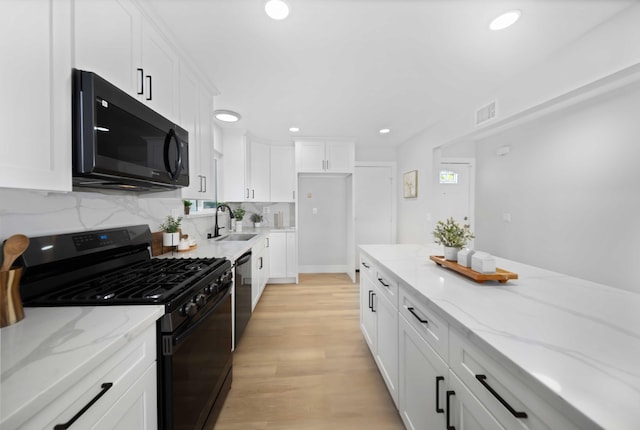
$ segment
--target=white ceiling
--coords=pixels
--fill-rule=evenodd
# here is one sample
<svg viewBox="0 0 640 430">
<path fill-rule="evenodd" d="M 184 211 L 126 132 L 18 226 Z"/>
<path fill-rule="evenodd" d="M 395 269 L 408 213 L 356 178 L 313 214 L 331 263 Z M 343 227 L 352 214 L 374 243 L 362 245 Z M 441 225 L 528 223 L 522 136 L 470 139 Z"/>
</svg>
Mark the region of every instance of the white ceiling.
<svg viewBox="0 0 640 430">
<path fill-rule="evenodd" d="M 499 1 L 469 0 L 289 0 L 291 14 L 285 21 L 274 21 L 264 14 L 264 0 L 141 0 L 154 15 L 162 20 L 187 56 L 195 61 L 221 93 L 216 98 L 216 108 L 236 110 L 244 117 L 235 127 L 240 127 L 265 140 L 289 142 L 295 136 L 349 137 L 356 139 L 358 144 L 377 146 L 396 145 L 415 135 L 455 109 L 500 87 L 503 81 L 540 62 L 557 50 L 632 4 L 634 0 L 521 0 Z M 522 17 L 513 27 L 499 32 L 490 31 L 487 24 L 497 15 L 510 9 L 521 9 Z M 392 128 L 391 134 L 381 135 L 377 131 L 384 127 Z M 301 127 L 296 135 L 288 131 L 290 126 Z"/>
</svg>

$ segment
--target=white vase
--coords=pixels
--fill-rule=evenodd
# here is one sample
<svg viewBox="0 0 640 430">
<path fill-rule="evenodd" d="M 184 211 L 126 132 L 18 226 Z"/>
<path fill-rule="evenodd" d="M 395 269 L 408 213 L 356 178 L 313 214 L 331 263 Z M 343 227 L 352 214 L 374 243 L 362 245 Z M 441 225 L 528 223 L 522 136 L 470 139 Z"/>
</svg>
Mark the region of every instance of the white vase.
<svg viewBox="0 0 640 430">
<path fill-rule="evenodd" d="M 163 246 L 177 246 L 179 243 L 179 232 L 175 232 L 177 233 L 163 233 Z"/>
<path fill-rule="evenodd" d="M 453 261 L 457 261 L 457 255 L 459 251 L 459 248 L 451 247 L 444 246 L 444 256 L 445 260 Z"/>
<path fill-rule="evenodd" d="M 236 224 L 235 231 L 237 232 L 241 232 L 242 230 L 242 223 L 241 221 L 237 221 Z"/>
<path fill-rule="evenodd" d="M 254 222 L 254 227 L 256 228 L 260 228 L 261 226 L 261 222 L 256 222 L 255 224 Z"/>
</svg>

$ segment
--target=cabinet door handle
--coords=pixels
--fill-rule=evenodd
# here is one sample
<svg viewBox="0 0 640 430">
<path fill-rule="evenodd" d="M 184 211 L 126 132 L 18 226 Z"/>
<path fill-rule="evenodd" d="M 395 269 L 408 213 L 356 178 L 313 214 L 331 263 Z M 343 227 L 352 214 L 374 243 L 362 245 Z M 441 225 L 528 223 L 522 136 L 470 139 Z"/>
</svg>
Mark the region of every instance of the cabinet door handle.
<svg viewBox="0 0 640 430">
<path fill-rule="evenodd" d="M 416 314 L 413 307 L 408 307 L 409 312 L 421 323 L 426 324 L 428 324 L 428 320 L 423 320 L 421 317 Z"/>
<path fill-rule="evenodd" d="M 519 418 L 527 418 L 528 416 L 526 412 L 521 412 L 517 411 L 502 398 L 486 381 L 487 378 L 486 375 L 480 374 L 474 375 L 478 381 L 501 403 L 514 417 Z"/>
<path fill-rule="evenodd" d="M 253 189 L 251 190 L 252 194 L 251 198 L 254 199 L 255 199 L 255 190 Z"/>
<path fill-rule="evenodd" d="M 295 191 L 296 190 L 292 191 L 293 199 L 295 202 Z"/>
<path fill-rule="evenodd" d="M 455 391 L 451 390 L 447 391 L 446 392 L 446 429 L 449 430 L 455 430 L 455 426 L 451 426 L 450 423 L 450 400 L 451 396 L 455 395 Z"/>
<path fill-rule="evenodd" d="M 326 170 L 329 170 L 329 160 L 326 160 Z"/>
<path fill-rule="evenodd" d="M 202 177 L 203 187 L 203 191 L 201 192 L 206 193 L 207 191 L 207 177 L 203 175 Z"/>
<path fill-rule="evenodd" d="M 444 381 L 444 377 L 442 376 L 437 376 L 436 379 L 436 385 L 435 383 L 436 391 L 436 395 L 435 408 L 437 413 L 445 413 L 444 409 L 440 407 L 439 395 L 440 389 L 440 382 Z"/>
<path fill-rule="evenodd" d="M 248 199 L 250 194 L 249 193 L 249 188 L 246 188 L 246 197 L 244 198 Z"/>
<path fill-rule="evenodd" d="M 376 312 L 376 308 L 375 310 L 374 305 L 375 303 L 373 298 L 377 295 L 376 294 L 372 292 L 371 297 L 371 306 L 372 304 L 371 308 L 372 312 Z"/>
<path fill-rule="evenodd" d="M 78 419 L 110 389 L 113 385 L 113 383 L 103 383 L 101 386 L 101 391 L 88 403 L 77 413 L 67 422 L 62 424 L 58 424 L 54 426 L 54 430 L 65 430 L 71 427 L 76 420 Z"/>
<path fill-rule="evenodd" d="M 373 290 L 369 290 L 368 295 L 369 293 L 369 303 L 368 305 L 369 309 L 373 309 L 373 300 L 372 298 Z"/>
<path fill-rule="evenodd" d="M 366 268 L 367 268 L 367 269 L 371 267 L 364 262 L 360 263 Z"/>
<path fill-rule="evenodd" d="M 260 271 L 263 267 L 263 257 L 259 257 L 260 266 L 259 267 Z"/>
<path fill-rule="evenodd" d="M 385 283 L 383 279 L 384 278 L 377 278 L 380 283 L 387 288 L 391 287 L 390 286 L 390 284 Z"/>
<path fill-rule="evenodd" d="M 149 87 L 148 96 L 146 99 L 146 100 L 151 101 L 152 99 L 152 77 L 151 75 L 147 75 L 147 78 Z"/>
<path fill-rule="evenodd" d="M 137 70 L 139 73 L 139 88 L 137 94 L 140 95 L 144 94 L 144 70 L 141 68 L 137 68 Z"/>
<path fill-rule="evenodd" d="M 265 247 L 268 248 L 269 248 L 270 242 L 269 243 L 269 239 L 267 236 L 266 240 L 266 244 Z"/>
</svg>

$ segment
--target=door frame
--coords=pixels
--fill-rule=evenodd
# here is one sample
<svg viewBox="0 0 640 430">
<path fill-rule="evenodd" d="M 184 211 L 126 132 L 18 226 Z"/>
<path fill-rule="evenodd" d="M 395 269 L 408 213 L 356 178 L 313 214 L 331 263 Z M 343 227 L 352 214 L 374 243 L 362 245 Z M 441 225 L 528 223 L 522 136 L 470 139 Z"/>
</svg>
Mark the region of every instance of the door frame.
<svg viewBox="0 0 640 430">
<path fill-rule="evenodd" d="M 475 229 L 475 166 L 476 160 L 472 157 L 442 157 L 437 162 L 435 172 L 435 180 L 438 181 L 440 166 L 443 164 L 465 164 L 469 165 L 469 193 L 468 197 L 469 201 L 469 220 L 468 224 L 472 226 L 472 229 Z M 439 201 L 438 206 L 441 206 Z"/>
</svg>

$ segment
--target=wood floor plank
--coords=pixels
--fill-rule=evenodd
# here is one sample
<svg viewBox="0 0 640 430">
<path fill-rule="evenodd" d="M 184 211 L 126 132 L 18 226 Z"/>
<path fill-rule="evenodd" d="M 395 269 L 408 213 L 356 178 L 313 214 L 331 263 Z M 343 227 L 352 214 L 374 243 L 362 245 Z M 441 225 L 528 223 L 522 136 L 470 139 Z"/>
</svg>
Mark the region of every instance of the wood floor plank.
<svg viewBox="0 0 640 430">
<path fill-rule="evenodd" d="M 249 323 L 234 355 L 234 378 L 231 390 L 214 430 L 352 430 L 357 429 L 400 430 L 404 427 L 359 329 L 359 288 L 344 274 L 300 274 L 300 284 L 268 285 Z"/>
</svg>

